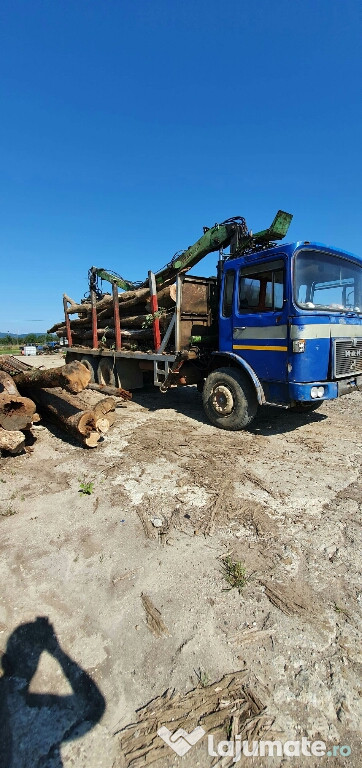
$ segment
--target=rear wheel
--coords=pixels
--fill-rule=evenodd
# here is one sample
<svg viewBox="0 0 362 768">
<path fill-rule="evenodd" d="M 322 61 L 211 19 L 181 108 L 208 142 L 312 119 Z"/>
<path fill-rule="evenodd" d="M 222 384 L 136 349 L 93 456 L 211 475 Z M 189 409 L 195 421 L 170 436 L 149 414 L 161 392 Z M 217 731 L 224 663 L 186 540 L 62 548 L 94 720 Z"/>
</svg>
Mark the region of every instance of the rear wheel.
<svg viewBox="0 0 362 768">
<path fill-rule="evenodd" d="M 83 355 L 80 360 L 81 363 L 87 367 L 91 375 L 90 383 L 95 383 L 95 376 L 96 364 L 94 358 L 90 356 L 84 355 Z"/>
<path fill-rule="evenodd" d="M 255 391 L 250 381 L 241 371 L 233 368 L 220 368 L 209 375 L 206 379 L 202 394 L 204 411 L 211 422 L 217 427 L 228 430 L 241 430 L 249 425 L 257 413 L 258 405 Z"/>
<path fill-rule="evenodd" d="M 105 357 L 101 358 L 98 367 L 98 373 L 97 377 L 98 379 L 98 383 L 103 386 L 116 386 L 116 378 L 115 376 L 113 358 Z"/>
<path fill-rule="evenodd" d="M 318 409 L 323 403 L 323 401 L 318 401 L 314 402 L 298 402 L 293 406 L 288 409 L 293 413 L 306 413 L 314 411 Z"/>
</svg>

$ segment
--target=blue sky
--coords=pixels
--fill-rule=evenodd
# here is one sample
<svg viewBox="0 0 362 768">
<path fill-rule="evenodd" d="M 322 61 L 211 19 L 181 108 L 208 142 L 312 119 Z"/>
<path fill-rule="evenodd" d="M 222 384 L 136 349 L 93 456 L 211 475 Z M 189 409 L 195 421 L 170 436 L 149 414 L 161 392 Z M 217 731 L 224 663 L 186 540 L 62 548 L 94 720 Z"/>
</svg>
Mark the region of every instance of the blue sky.
<svg viewBox="0 0 362 768">
<path fill-rule="evenodd" d="M 288 239 L 314 239 L 362 254 L 361 210 L 362 62 L 362 3 L 358 0 L 81 0 L 2 0 L 0 11 L 0 143 L 0 243 L 2 284 L 0 314 L 0 331 L 43 331 L 62 316 L 62 292 L 78 300 L 87 289 L 87 270 L 93 264 L 110 268 L 131 279 L 145 279 L 148 270 L 162 267 L 175 252 L 193 243 L 202 233 L 202 227 L 235 215 L 243 215 L 254 232 L 268 225 L 279 207 L 295 214 Z M 215 256 L 210 256 L 198 267 L 198 274 L 215 274 Z"/>
</svg>

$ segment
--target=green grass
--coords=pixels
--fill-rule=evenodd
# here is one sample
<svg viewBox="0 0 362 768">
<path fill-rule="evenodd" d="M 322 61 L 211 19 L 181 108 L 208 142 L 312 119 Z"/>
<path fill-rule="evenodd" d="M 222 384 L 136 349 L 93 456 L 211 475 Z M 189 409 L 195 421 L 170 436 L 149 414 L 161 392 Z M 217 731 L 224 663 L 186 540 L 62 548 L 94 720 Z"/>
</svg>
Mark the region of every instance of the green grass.
<svg viewBox="0 0 362 768">
<path fill-rule="evenodd" d="M 240 595 L 248 580 L 245 568 L 240 561 L 233 560 L 231 556 L 229 555 L 222 559 L 222 574 L 229 586 L 223 589 L 224 591 L 228 591 L 236 587 Z"/>
<path fill-rule="evenodd" d="M 197 678 L 199 684 L 203 687 L 207 687 L 210 683 L 210 679 L 208 673 L 200 667 L 199 669 L 195 669 L 194 672 Z"/>
<path fill-rule="evenodd" d="M 5 354 L 21 355 L 21 351 L 19 346 L 0 346 L 0 355 Z"/>
<path fill-rule="evenodd" d="M 80 484 L 79 493 L 82 495 L 90 495 L 93 493 L 94 487 L 94 482 L 81 481 Z"/>
</svg>

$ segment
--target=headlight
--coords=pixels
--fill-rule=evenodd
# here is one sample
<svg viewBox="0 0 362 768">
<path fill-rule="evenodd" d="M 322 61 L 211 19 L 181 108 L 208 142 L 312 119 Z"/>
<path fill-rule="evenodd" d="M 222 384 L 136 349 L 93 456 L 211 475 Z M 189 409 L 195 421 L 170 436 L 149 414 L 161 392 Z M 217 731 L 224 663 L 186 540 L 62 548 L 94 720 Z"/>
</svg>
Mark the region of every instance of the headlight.
<svg viewBox="0 0 362 768">
<path fill-rule="evenodd" d="M 311 397 L 314 399 L 318 398 L 322 398 L 324 394 L 325 388 L 322 386 L 316 387 L 318 386 L 313 386 L 311 389 Z"/>
</svg>

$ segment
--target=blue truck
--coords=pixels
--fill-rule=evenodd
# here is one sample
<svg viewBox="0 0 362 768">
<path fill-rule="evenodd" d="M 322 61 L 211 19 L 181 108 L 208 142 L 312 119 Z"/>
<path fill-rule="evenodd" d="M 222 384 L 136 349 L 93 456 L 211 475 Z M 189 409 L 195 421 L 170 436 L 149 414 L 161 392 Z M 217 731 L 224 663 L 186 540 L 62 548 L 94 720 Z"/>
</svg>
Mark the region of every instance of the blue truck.
<svg viewBox="0 0 362 768">
<path fill-rule="evenodd" d="M 300 412 L 315 410 L 325 401 L 362 389 L 362 257 L 316 242 L 302 241 L 287 244 L 278 242 L 284 237 L 292 217 L 280 210 L 269 229 L 253 235 L 240 217 L 204 229 L 204 233 L 197 243 L 175 258 L 158 274 L 149 273 L 148 283 L 135 285 L 101 268 L 91 268 L 90 305 L 92 309 L 92 337 L 88 345 L 74 344 L 68 310 L 65 304 L 68 338 L 67 360 L 79 359 L 89 367 L 93 379 L 101 386 L 119 386 L 130 389 L 138 388 L 151 382 L 163 392 L 174 386 L 196 385 L 201 392 L 206 415 L 215 426 L 229 430 L 239 430 L 247 427 L 255 417 L 259 407 L 269 402 Z M 122 300 L 132 288 L 139 297 L 146 288 L 151 302 L 154 349 L 127 343 L 127 319 L 122 320 Z M 111 281 L 115 323 L 109 339 L 97 344 L 97 305 L 106 295 L 98 291 L 98 277 Z M 188 274 L 189 269 L 206 254 L 218 250 L 218 277 L 204 278 Z M 173 309 L 159 310 L 157 300 L 165 292 L 164 285 L 175 285 Z M 159 326 L 163 311 L 167 320 Z M 125 293 L 117 293 L 120 286 Z"/>
</svg>

